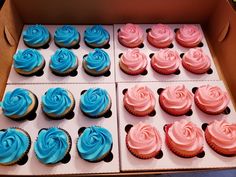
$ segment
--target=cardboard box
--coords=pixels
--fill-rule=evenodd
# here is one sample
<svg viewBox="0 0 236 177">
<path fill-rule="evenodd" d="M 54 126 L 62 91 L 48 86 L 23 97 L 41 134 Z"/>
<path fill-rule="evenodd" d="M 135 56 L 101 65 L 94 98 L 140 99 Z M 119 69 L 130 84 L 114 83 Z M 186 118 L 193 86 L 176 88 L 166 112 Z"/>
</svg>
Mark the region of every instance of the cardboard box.
<svg viewBox="0 0 236 177">
<path fill-rule="evenodd" d="M 236 37 L 236 12 L 229 1 L 232 0 L 184 0 L 180 1 L 172 0 L 141 0 L 131 1 L 121 0 L 117 1 L 101 0 L 89 0 L 85 1 L 81 0 L 72 0 L 68 1 L 62 0 L 20 0 L 6 0 L 3 6 L 0 10 L 0 100 L 2 99 L 5 89 L 12 62 L 12 57 L 16 50 L 24 24 L 36 23 L 49 24 L 94 24 L 98 23 L 105 24 L 114 24 L 131 22 L 136 23 L 198 23 L 202 25 L 204 32 L 220 77 L 228 88 L 229 93 L 231 93 L 233 105 L 235 104 L 236 96 L 236 81 L 235 72 L 236 60 L 234 59 L 236 55 L 235 45 Z M 146 174 L 156 173 L 158 172 L 147 172 Z"/>
</svg>

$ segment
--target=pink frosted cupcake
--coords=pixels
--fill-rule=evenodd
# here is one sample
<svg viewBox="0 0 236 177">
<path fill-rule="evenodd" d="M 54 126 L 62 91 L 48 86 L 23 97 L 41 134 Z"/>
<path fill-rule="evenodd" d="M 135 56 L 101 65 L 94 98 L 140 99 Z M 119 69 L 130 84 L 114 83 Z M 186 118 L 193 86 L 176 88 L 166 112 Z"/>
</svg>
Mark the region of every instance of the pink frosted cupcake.
<svg viewBox="0 0 236 177">
<path fill-rule="evenodd" d="M 135 156 L 142 159 L 147 159 L 152 158 L 159 154 L 159 153 L 161 150 L 162 141 L 159 133 L 157 129 L 154 127 L 148 124 L 142 123 L 144 122 L 139 122 L 139 123 L 135 125 L 131 128 L 126 136 L 126 144 L 129 151 Z"/>
<path fill-rule="evenodd" d="M 210 69 L 211 63 L 209 56 L 205 54 L 201 48 L 192 48 L 184 54 L 182 62 L 183 67 L 187 70 L 193 73 L 197 74 L 201 74 L 205 73 Z"/>
<path fill-rule="evenodd" d="M 207 127 L 205 131 L 205 137 L 207 142 L 210 147 L 218 153 L 223 155 L 226 156 L 232 156 L 236 155 L 236 124 L 229 123 L 226 119 L 221 119 L 223 120 L 216 120 L 210 123 Z"/>
<path fill-rule="evenodd" d="M 140 46 L 143 43 L 144 39 L 144 35 L 143 30 L 140 28 L 141 27 L 135 24 L 131 24 L 129 23 L 121 27 L 119 32 L 118 33 L 118 39 L 121 44 L 126 47 L 133 48 Z"/>
<path fill-rule="evenodd" d="M 203 35 L 201 31 L 198 26 L 194 25 L 183 25 L 176 33 L 176 40 L 181 46 L 190 48 L 193 47 L 197 47 L 200 43 L 203 37 Z"/>
<path fill-rule="evenodd" d="M 165 127 L 166 139 L 166 143 L 170 150 L 177 155 L 181 157 L 190 158 L 196 156 L 201 153 L 203 152 L 204 136 L 202 130 L 199 128 L 194 124 L 188 120 L 184 119 L 182 119 L 171 124 L 167 124 Z"/>
<path fill-rule="evenodd" d="M 227 107 L 229 103 L 229 97 L 227 93 L 227 92 L 221 90 L 218 86 L 204 85 L 202 86 L 200 86 L 195 93 L 194 99 L 195 103 L 199 109 L 208 114 L 217 115 L 217 114 L 221 114 Z"/>
<path fill-rule="evenodd" d="M 170 49 L 161 49 L 152 56 L 151 61 L 151 65 L 153 69 L 157 72 L 161 74 L 165 74 L 166 75 L 175 73 L 179 68 L 180 62 L 181 60 L 179 55 L 176 50 Z"/>
<path fill-rule="evenodd" d="M 165 48 L 170 46 L 174 38 L 174 33 L 171 28 L 167 25 L 161 24 L 157 24 L 153 26 L 152 26 L 151 30 L 148 33 L 147 39 L 149 43 L 155 47 L 160 48 Z"/>
<path fill-rule="evenodd" d="M 128 89 L 124 96 L 123 100 L 124 106 L 127 110 L 127 111 L 136 116 L 146 116 L 151 113 L 154 109 L 156 100 L 155 101 L 154 93 L 146 86 L 140 86 L 136 85 L 133 87 Z"/>
<path fill-rule="evenodd" d="M 192 104 L 193 100 L 193 96 L 191 92 L 186 89 L 184 85 L 179 85 L 177 86 L 170 86 L 165 88 L 161 93 L 159 97 L 159 103 L 162 109 L 168 113 L 172 115 L 179 116 L 184 115 L 190 111 L 191 109 Z"/>
<path fill-rule="evenodd" d="M 119 67 L 120 65 L 121 70 L 127 74 L 132 75 L 137 75 L 142 73 L 146 70 L 147 64 L 148 63 L 146 55 L 143 53 L 137 48 L 133 49 L 129 49 L 124 53 L 122 54 L 119 63 Z"/>
</svg>

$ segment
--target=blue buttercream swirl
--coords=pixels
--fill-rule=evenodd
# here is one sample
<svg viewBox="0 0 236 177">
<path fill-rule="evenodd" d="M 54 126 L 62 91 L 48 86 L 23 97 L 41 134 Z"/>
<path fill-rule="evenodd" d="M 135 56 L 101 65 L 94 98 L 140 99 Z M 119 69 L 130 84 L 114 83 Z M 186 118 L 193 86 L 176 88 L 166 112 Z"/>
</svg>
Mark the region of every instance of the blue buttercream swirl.
<svg viewBox="0 0 236 177">
<path fill-rule="evenodd" d="M 85 93 L 81 95 L 80 100 L 80 108 L 82 111 L 90 116 L 97 116 L 105 110 L 110 103 L 108 92 L 104 89 L 98 88 L 89 88 Z"/>
<path fill-rule="evenodd" d="M 58 27 L 55 32 L 54 35 L 54 39 L 57 43 L 61 43 L 66 45 L 70 45 L 73 42 L 77 42 L 79 39 L 79 34 L 76 28 L 72 26 L 68 25 L 63 25 L 65 26 Z"/>
<path fill-rule="evenodd" d="M 79 138 L 77 142 L 77 149 L 81 157 L 86 160 L 91 161 L 101 160 L 102 157 L 110 151 L 113 142 L 112 140 L 112 136 L 110 132 L 106 129 L 98 126 L 92 126 L 87 128 L 86 128 Z"/>
<path fill-rule="evenodd" d="M 62 160 L 68 152 L 69 144 L 69 138 L 66 132 L 61 129 L 54 127 L 47 129 L 42 129 L 39 134 L 37 139 L 34 145 L 34 150 L 39 161 L 45 164 L 54 164 Z"/>
<path fill-rule="evenodd" d="M 96 25 L 88 27 L 87 27 L 84 34 L 84 38 L 85 42 L 89 43 L 89 44 L 93 43 L 91 44 L 98 44 L 98 45 L 102 44 L 106 41 L 109 40 L 109 34 L 106 29 L 105 29 L 100 25 Z"/>
<path fill-rule="evenodd" d="M 28 108 L 32 103 L 32 99 L 29 94 L 29 91 L 25 89 L 19 88 L 16 89 L 12 91 L 8 91 L 5 95 L 4 99 L 2 103 L 2 107 L 4 115 L 9 116 L 15 115 L 22 116 L 26 113 Z"/>
<path fill-rule="evenodd" d="M 25 50 L 20 50 L 13 56 L 14 60 L 14 67 L 25 71 L 31 71 L 41 65 L 43 61 L 43 57 L 42 56 L 37 50 L 33 49 L 27 49 Z"/>
<path fill-rule="evenodd" d="M 71 106 L 72 102 L 72 101 L 68 94 L 67 90 L 57 87 L 59 88 L 50 88 L 42 97 L 43 111 L 49 114 L 54 114 L 59 115 L 65 112 L 65 110 Z"/>
<path fill-rule="evenodd" d="M 50 65 L 50 67 L 56 71 L 60 72 L 64 72 L 72 68 L 76 65 L 76 61 L 77 59 L 73 52 L 65 48 L 61 48 L 60 50 L 59 48 L 51 58 Z"/>
<path fill-rule="evenodd" d="M 95 49 L 94 52 L 90 52 L 87 57 L 84 58 L 84 59 L 86 62 L 88 68 L 92 70 L 100 71 L 104 69 L 109 66 L 110 66 L 110 59 L 108 54 L 104 51 L 100 49 Z"/>
<path fill-rule="evenodd" d="M 23 39 L 27 44 L 32 45 L 38 45 L 43 44 L 48 41 L 48 40 L 50 36 L 50 34 L 48 30 L 45 26 L 37 24 L 36 25 L 32 25 L 28 27 L 24 32 L 23 30 Z"/>
<path fill-rule="evenodd" d="M 25 154 L 28 149 L 30 144 L 30 140 L 28 136 L 24 133 L 14 128 L 9 128 L 5 130 L 7 131 L 0 131 L 0 164 L 9 164 L 13 163 L 17 161 Z"/>
</svg>

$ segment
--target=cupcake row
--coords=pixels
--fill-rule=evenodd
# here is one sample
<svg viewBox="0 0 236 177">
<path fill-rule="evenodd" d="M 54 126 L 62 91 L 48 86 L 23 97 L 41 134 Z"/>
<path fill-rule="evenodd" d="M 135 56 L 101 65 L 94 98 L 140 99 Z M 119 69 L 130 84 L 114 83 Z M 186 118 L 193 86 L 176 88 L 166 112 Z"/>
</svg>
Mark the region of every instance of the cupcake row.
<svg viewBox="0 0 236 177">
<path fill-rule="evenodd" d="M 23 40 L 26 46 L 30 47 L 31 48 L 47 48 L 51 39 L 51 35 L 49 31 L 44 25 L 40 25 L 36 24 L 37 25 L 31 25 L 27 27 L 28 28 L 23 31 Z M 54 40 L 55 44 L 59 47 L 68 48 L 78 48 L 81 36 L 77 29 L 73 26 L 69 25 L 63 25 L 65 26 L 60 26 L 55 30 L 54 35 Z M 103 26 L 99 25 L 95 25 L 91 26 L 88 26 L 84 32 L 84 40 L 87 46 L 91 48 L 105 48 L 109 47 L 110 35 L 106 29 Z"/>
<path fill-rule="evenodd" d="M 178 44 L 184 47 L 189 48 L 200 46 L 202 45 L 201 40 L 202 42 L 203 36 L 201 29 L 196 25 L 182 25 L 178 30 L 177 28 L 174 32 L 168 25 L 162 24 L 156 24 L 151 27 L 152 28 L 147 29 L 147 41 L 153 46 L 157 48 L 165 48 L 172 47 L 175 38 L 178 43 Z M 118 29 L 118 40 L 120 44 L 126 47 L 131 48 L 140 47 L 143 45 L 144 37 L 144 32 L 140 26 L 136 24 L 133 24 L 129 23 L 122 26 Z"/>
<path fill-rule="evenodd" d="M 153 70 L 160 74 L 166 75 L 175 74 L 180 74 L 179 67 L 181 63 L 186 70 L 194 74 L 203 74 L 207 73 L 210 74 L 214 71 L 211 68 L 211 61 L 209 56 L 200 48 L 193 48 L 189 49 L 186 53 L 179 54 L 175 49 L 171 49 L 167 48 L 168 49 L 161 49 L 156 52 L 149 55 L 151 59 L 150 63 Z M 122 71 L 130 75 L 134 75 L 145 74 L 148 63 L 148 57 L 138 48 L 133 49 L 129 49 L 123 53 L 119 53 L 119 65 Z"/>
<path fill-rule="evenodd" d="M 165 88 L 160 88 L 156 91 L 159 96 L 159 104 L 162 109 L 167 113 L 174 116 L 179 116 L 186 115 L 191 116 L 193 112 L 191 108 L 194 101 L 199 109 L 203 112 L 210 115 L 217 115 L 222 113 L 229 114 L 230 110 L 228 106 L 230 100 L 228 95 L 226 91 L 223 91 L 220 87 L 212 85 L 203 85 L 199 87 L 194 87 L 191 92 L 185 87 L 183 84 L 179 85 L 169 86 Z M 152 90 L 146 86 L 142 85 L 134 85 L 136 86 L 123 90 L 123 104 L 127 111 L 131 114 L 139 117 L 148 116 L 153 116 L 156 114 L 155 107 L 156 101 L 155 96 Z"/>
<path fill-rule="evenodd" d="M 138 158 L 143 159 L 157 158 L 158 159 L 162 158 L 163 154 L 161 148 L 164 141 L 169 149 L 175 154 L 180 157 L 187 158 L 191 158 L 196 156 L 200 158 L 205 157 L 204 146 L 204 138 L 208 145 L 216 152 L 224 156 L 236 156 L 236 124 L 230 123 L 225 119 L 219 120 L 215 120 L 208 124 L 203 124 L 202 129 L 203 127 L 204 133 L 197 125 L 186 119 L 183 119 L 170 124 L 166 124 L 164 127 L 165 135 L 165 140 L 163 140 L 161 138 L 159 131 L 152 125 L 146 123 L 140 122 L 135 125 L 130 125 L 130 124 L 125 127 L 126 135 L 125 142 L 126 140 L 126 145 L 131 154 Z"/>
<path fill-rule="evenodd" d="M 38 50 L 29 48 L 24 50 L 19 50 L 13 57 L 13 64 L 15 71 L 21 75 L 26 76 L 39 75 L 43 74 L 43 70 L 45 66 L 45 60 L 41 53 Z M 73 75 L 74 72 L 75 74 L 79 64 L 78 59 L 74 53 L 70 50 L 65 48 L 60 48 L 62 49 L 57 49 L 55 53 L 51 57 L 49 65 L 50 69 L 52 73 L 58 76 L 64 76 Z M 105 75 L 109 72 L 111 63 L 108 53 L 101 49 L 97 48 L 85 55 L 82 60 L 82 65 L 86 73 L 92 76 L 100 76 Z"/>
<path fill-rule="evenodd" d="M 71 157 L 70 154 L 71 147 L 73 142 L 68 132 L 64 129 L 55 127 L 49 128 L 43 128 L 38 132 L 38 136 L 33 145 L 35 155 L 39 161 L 43 164 L 55 164 L 60 162 L 63 163 L 68 163 Z M 113 140 L 110 132 L 106 129 L 102 127 L 98 126 L 93 126 L 85 128 L 85 126 L 78 131 L 79 135 L 76 142 L 76 147 L 79 157 L 89 162 L 98 162 L 103 161 L 110 162 L 113 156 L 112 151 Z M 32 142 L 30 136 L 26 131 L 21 128 L 8 128 L 0 130 L 0 165 L 12 165 L 17 164 L 22 165 L 26 163 L 28 158 L 27 155 L 31 147 Z"/>
<path fill-rule="evenodd" d="M 0 105 L 2 107 L 3 115 L 11 119 L 16 121 L 25 120 L 33 120 L 36 116 L 36 111 L 38 107 L 38 101 L 37 97 L 34 93 L 29 90 L 21 88 L 17 88 L 13 90 L 6 92 L 3 100 Z M 69 90 L 59 87 L 55 87 L 47 90 L 41 99 L 41 107 L 44 114 L 49 118 L 55 120 L 64 119 L 62 118 L 70 119 L 74 117 L 75 99 L 73 95 Z M 79 106 L 82 113 L 86 116 L 92 118 L 109 117 L 112 115 L 111 108 L 112 102 L 111 98 L 109 94 L 105 89 L 99 88 L 90 88 L 87 90 L 83 90 L 80 97 Z"/>
</svg>

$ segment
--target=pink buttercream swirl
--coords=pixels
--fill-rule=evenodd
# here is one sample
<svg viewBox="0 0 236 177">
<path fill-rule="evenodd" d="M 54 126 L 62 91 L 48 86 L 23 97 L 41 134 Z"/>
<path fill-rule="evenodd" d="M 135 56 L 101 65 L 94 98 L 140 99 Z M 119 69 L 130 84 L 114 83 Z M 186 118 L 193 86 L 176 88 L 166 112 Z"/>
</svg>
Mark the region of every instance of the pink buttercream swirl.
<svg viewBox="0 0 236 177">
<path fill-rule="evenodd" d="M 153 55 L 151 62 L 152 67 L 158 72 L 166 74 L 171 74 L 175 72 L 179 67 L 181 59 L 177 52 L 173 49 L 161 49 Z"/>
<path fill-rule="evenodd" d="M 174 122 L 175 123 L 171 124 L 166 133 L 167 133 L 168 137 L 174 145 L 174 148 L 188 152 L 194 152 L 199 153 L 202 151 L 204 142 L 204 136 L 202 130 L 199 128 L 194 124 L 188 120 L 184 119 L 182 119 L 182 120 Z"/>
<path fill-rule="evenodd" d="M 195 25 L 184 25 L 177 31 L 176 35 L 176 39 L 178 43 L 179 41 L 180 45 L 182 45 L 186 47 L 196 47 L 201 41 L 203 37 L 203 35 L 200 29 Z"/>
<path fill-rule="evenodd" d="M 177 115 L 185 114 L 190 109 L 192 105 L 193 97 L 192 93 L 188 90 L 186 89 L 184 85 L 179 85 L 177 86 L 170 86 L 164 89 L 161 94 L 160 97 L 160 103 L 166 108 L 172 112 L 175 112 L 176 116 Z"/>
<path fill-rule="evenodd" d="M 211 123 L 208 125 L 206 130 L 208 133 L 208 141 L 211 141 L 208 143 L 212 143 L 217 146 L 225 150 L 227 154 L 236 154 L 236 124 L 228 123 L 226 119 L 221 119 L 223 120 L 216 120 Z"/>
<path fill-rule="evenodd" d="M 135 24 L 130 24 L 130 23 L 121 27 L 119 32 L 118 33 L 118 38 L 121 44 L 127 47 L 137 47 L 142 43 L 144 39 L 144 35 L 143 31 L 139 26 Z"/>
<path fill-rule="evenodd" d="M 217 113 L 217 112 L 221 112 L 225 110 L 229 103 L 229 97 L 227 93 L 227 92 L 221 90 L 218 86 L 204 85 L 198 88 L 195 94 L 195 98 L 198 103 L 208 112 Z"/>
<path fill-rule="evenodd" d="M 143 86 L 135 85 L 134 87 L 130 88 L 129 88 L 124 97 L 124 104 L 126 104 L 132 107 L 135 113 L 135 111 L 141 112 L 144 112 L 150 109 L 154 109 L 155 105 L 155 99 L 154 94 L 147 86 Z"/>
<path fill-rule="evenodd" d="M 161 24 L 157 24 L 153 26 L 152 27 L 150 32 L 148 32 L 148 38 L 149 43 L 156 47 L 163 48 L 168 47 L 172 42 L 174 38 L 174 33 L 171 28 L 167 25 Z"/>
<path fill-rule="evenodd" d="M 184 54 L 182 62 L 183 62 L 183 65 L 186 69 L 191 71 L 195 73 L 203 73 L 207 72 L 211 65 L 211 62 L 209 57 L 205 54 L 201 48 L 192 48 Z"/>
<path fill-rule="evenodd" d="M 121 57 L 120 61 L 122 65 L 126 66 L 129 70 L 133 72 L 144 69 L 146 68 L 148 61 L 147 63 L 147 58 L 145 54 L 141 52 L 138 48 L 134 48 L 136 49 L 129 49 L 124 53 L 123 54 Z"/>
<path fill-rule="evenodd" d="M 128 147 L 137 153 L 145 156 L 146 155 L 157 153 L 161 150 L 162 141 L 159 133 L 156 128 L 148 124 L 141 122 L 139 122 L 139 123 L 132 127 L 127 135 L 126 140 Z"/>
</svg>

